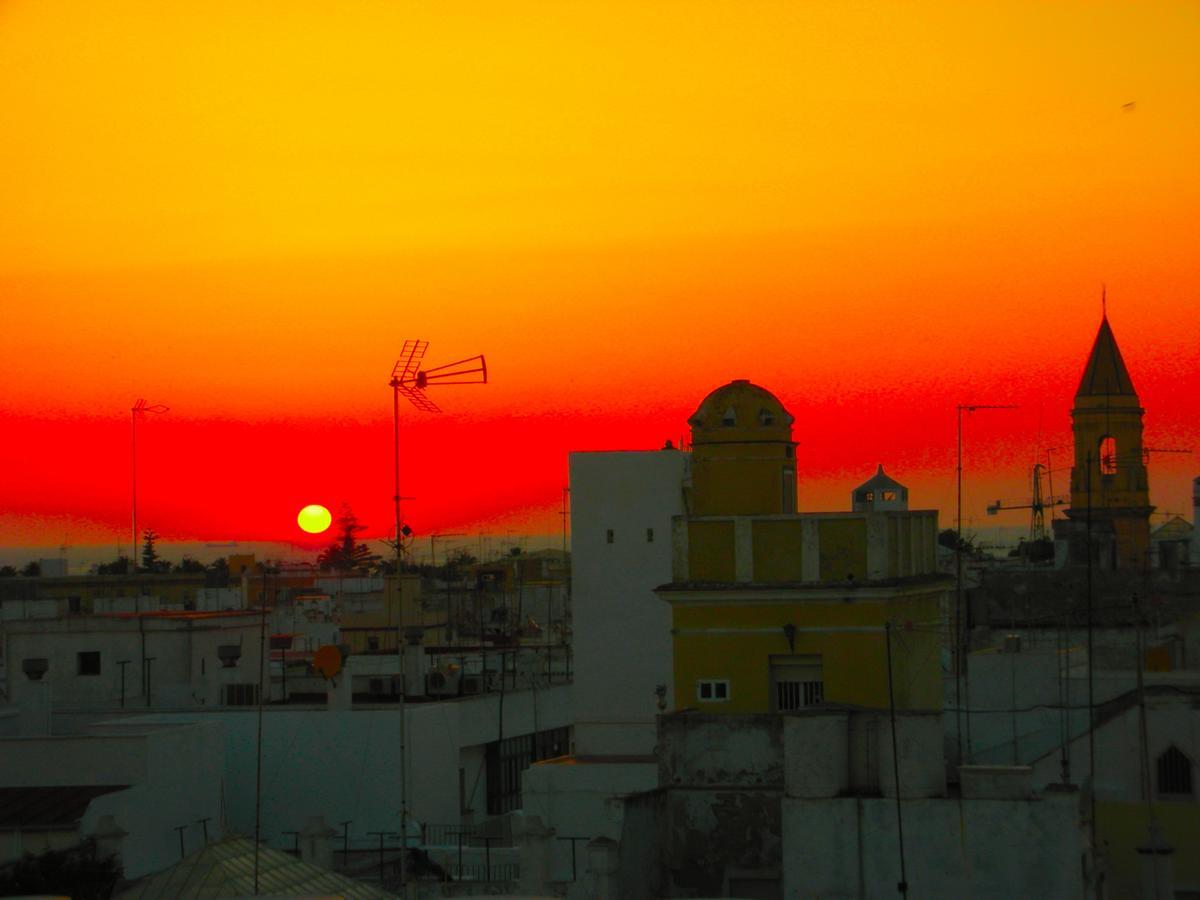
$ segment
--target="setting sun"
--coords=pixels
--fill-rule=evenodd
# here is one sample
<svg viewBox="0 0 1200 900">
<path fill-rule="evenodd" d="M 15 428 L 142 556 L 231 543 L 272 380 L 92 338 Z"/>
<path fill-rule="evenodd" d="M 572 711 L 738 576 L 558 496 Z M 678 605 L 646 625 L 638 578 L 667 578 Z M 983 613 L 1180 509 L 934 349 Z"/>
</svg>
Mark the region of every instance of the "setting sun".
<svg viewBox="0 0 1200 900">
<path fill-rule="evenodd" d="M 297 522 L 302 530 L 311 534 L 318 534 L 328 530 L 332 520 L 330 511 L 324 506 L 317 504 L 312 504 L 302 508 L 297 517 Z"/>
</svg>

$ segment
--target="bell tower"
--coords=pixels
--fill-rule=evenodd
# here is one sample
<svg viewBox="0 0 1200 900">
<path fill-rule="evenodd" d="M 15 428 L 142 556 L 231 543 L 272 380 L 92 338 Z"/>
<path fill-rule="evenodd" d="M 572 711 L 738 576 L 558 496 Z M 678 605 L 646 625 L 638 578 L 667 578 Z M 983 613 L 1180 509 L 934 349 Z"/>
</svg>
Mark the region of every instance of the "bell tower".
<svg viewBox="0 0 1200 900">
<path fill-rule="evenodd" d="M 796 512 L 796 476 L 795 443 L 792 439 L 793 418 L 772 393 L 746 380 L 735 380 L 715 390 L 705 398 L 690 419 L 692 446 L 692 482 L 690 512 L 695 516 L 792 514 Z"/>
<path fill-rule="evenodd" d="M 1069 540 L 1069 560 L 1073 563 L 1086 563 L 1089 543 L 1094 561 L 1105 569 L 1141 569 L 1149 565 L 1151 507 L 1143 448 L 1143 411 L 1107 318 L 1104 314 L 1071 409 L 1075 460 L 1071 471 L 1071 501 L 1066 520 L 1056 524 L 1056 538 Z"/>
</svg>

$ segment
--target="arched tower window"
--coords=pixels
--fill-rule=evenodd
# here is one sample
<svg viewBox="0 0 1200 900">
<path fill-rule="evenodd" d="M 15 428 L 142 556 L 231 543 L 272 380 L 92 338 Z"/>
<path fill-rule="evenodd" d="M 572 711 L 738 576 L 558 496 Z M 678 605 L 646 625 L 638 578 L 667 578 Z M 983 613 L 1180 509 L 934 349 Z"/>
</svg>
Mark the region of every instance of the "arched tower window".
<svg viewBox="0 0 1200 900">
<path fill-rule="evenodd" d="M 729 406 L 724 412 L 722 416 L 721 423 L 722 426 L 729 427 L 736 425 L 736 413 L 733 406 Z"/>
<path fill-rule="evenodd" d="M 1189 795 L 1193 794 L 1192 769 L 1191 759 L 1173 745 L 1158 757 L 1157 764 L 1157 774 L 1158 792 L 1162 794 Z"/>
<path fill-rule="evenodd" d="M 1105 475 L 1115 475 L 1117 471 L 1117 453 L 1116 440 L 1111 436 L 1107 435 L 1101 438 L 1099 449 L 1100 474 Z"/>
</svg>

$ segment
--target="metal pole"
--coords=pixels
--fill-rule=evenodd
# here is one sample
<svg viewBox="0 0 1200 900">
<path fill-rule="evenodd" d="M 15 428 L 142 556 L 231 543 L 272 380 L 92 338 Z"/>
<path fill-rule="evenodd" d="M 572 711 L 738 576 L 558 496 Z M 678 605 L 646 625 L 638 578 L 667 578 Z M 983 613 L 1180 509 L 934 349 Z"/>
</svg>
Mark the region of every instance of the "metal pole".
<svg viewBox="0 0 1200 900">
<path fill-rule="evenodd" d="M 117 663 L 120 668 L 120 707 L 125 708 L 126 692 L 126 666 L 131 662 L 128 660 L 124 660 Z"/>
<path fill-rule="evenodd" d="M 261 829 L 261 789 L 263 712 L 266 651 L 266 567 L 264 563 L 263 570 L 263 589 L 260 604 L 260 665 L 258 695 L 256 756 L 255 844 L 254 849 L 254 894 L 259 895 L 259 857 Z"/>
<path fill-rule="evenodd" d="M 1096 804 L 1095 800 L 1096 786 L 1094 726 L 1094 687 L 1093 604 L 1092 487 L 1092 454 L 1090 448 L 1086 454 L 1085 483 L 1087 496 L 1086 517 L 1086 586 L 1088 677 L 1088 724 L 1090 789 L 1089 793 L 1090 821 L 1090 838 L 1094 862 L 1096 851 Z M 1099 885 L 1097 884 L 1097 896 L 1099 893 Z"/>
<path fill-rule="evenodd" d="M 132 522 L 130 559 L 132 571 L 137 572 L 137 525 L 136 504 L 137 500 L 136 479 L 136 432 L 137 412 L 136 407 L 131 410 L 131 500 Z"/>
<path fill-rule="evenodd" d="M 957 417 L 956 507 L 955 552 L 956 575 L 954 647 L 956 726 L 958 757 L 958 765 L 963 765 L 965 761 L 963 755 L 962 700 L 961 691 L 962 685 L 963 649 L 962 626 L 962 533 L 961 529 L 962 507 L 962 416 L 963 408 L 960 404 L 956 409 Z"/>
<path fill-rule="evenodd" d="M 339 822 L 343 827 L 343 872 L 348 868 L 348 826 L 354 820 L 344 820 Z"/>
<path fill-rule="evenodd" d="M 402 557 L 401 548 L 402 533 L 400 471 L 399 394 L 400 381 L 394 377 L 390 383 L 393 389 L 394 490 L 395 538 L 395 585 L 398 621 L 397 631 L 401 677 L 399 701 L 400 813 L 400 841 L 399 876 L 400 894 L 405 895 L 407 874 L 407 764 L 406 741 L 407 726 L 406 717 L 407 674 L 406 663 L 406 637 L 404 629 L 404 612 L 400 578 Z"/>
<path fill-rule="evenodd" d="M 888 621 L 885 625 L 885 639 L 887 655 L 889 704 L 893 758 L 894 787 L 896 792 L 896 807 L 900 869 L 900 880 L 897 885 L 898 892 L 903 896 L 907 896 L 908 885 L 906 875 L 901 799 L 901 791 L 898 755 L 893 680 L 891 642 L 892 623 Z"/>
</svg>

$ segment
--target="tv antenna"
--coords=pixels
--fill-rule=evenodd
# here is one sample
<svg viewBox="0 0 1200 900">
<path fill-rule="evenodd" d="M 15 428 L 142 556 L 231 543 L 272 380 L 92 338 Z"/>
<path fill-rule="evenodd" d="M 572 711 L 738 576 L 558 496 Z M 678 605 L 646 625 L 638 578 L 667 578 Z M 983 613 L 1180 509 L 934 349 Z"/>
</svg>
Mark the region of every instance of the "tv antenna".
<svg viewBox="0 0 1200 900">
<path fill-rule="evenodd" d="M 399 409 L 402 394 L 415 408 L 424 412 L 437 413 L 442 411 L 424 391 L 434 385 L 487 384 L 486 362 L 482 354 L 428 369 L 421 369 L 421 363 L 428 348 L 428 341 L 409 339 L 404 342 L 400 357 L 394 366 L 389 384 L 393 390 L 394 446 L 394 479 L 396 594 L 400 599 L 400 578 L 402 558 L 402 535 L 405 528 L 401 514 Z M 397 634 L 400 647 L 401 687 L 399 702 L 401 730 L 400 743 L 401 821 L 400 825 L 401 849 L 399 860 L 400 893 L 405 893 L 408 835 L 406 727 L 405 722 L 406 677 L 405 648 L 407 643 L 403 619 L 403 602 L 398 600 L 399 625 Z"/>
<path fill-rule="evenodd" d="M 132 542 L 130 556 L 130 563 L 133 570 L 137 569 L 138 542 L 137 521 L 137 459 L 136 428 L 139 416 L 148 413 L 165 413 L 170 409 L 166 406 L 159 404 L 150 405 L 143 399 L 139 398 L 131 409 L 131 502 L 132 524 Z"/>
</svg>

